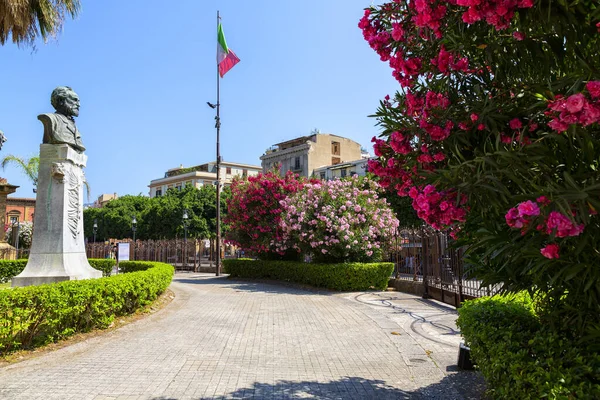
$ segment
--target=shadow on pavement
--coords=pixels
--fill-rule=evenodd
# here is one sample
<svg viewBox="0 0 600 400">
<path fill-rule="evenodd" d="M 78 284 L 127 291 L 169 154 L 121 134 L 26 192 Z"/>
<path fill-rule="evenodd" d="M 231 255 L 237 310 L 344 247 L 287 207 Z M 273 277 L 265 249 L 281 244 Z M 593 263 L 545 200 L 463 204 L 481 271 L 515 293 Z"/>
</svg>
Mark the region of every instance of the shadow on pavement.
<svg viewBox="0 0 600 400">
<path fill-rule="evenodd" d="M 175 282 L 194 285 L 213 285 L 217 284 L 225 286 L 240 292 L 255 292 L 279 294 L 310 295 L 317 294 L 327 296 L 337 293 L 342 293 L 325 289 L 273 280 L 258 280 L 230 279 L 226 276 L 217 277 L 213 276 L 208 276 L 186 277 L 176 276 L 172 279 Z"/>
<path fill-rule="evenodd" d="M 279 399 L 302 398 L 331 399 L 399 399 L 430 400 L 434 399 L 445 400 L 477 400 L 484 399 L 485 385 L 480 375 L 474 372 L 460 372 L 460 373 L 448 375 L 441 381 L 413 391 L 407 391 L 390 386 L 383 381 L 356 377 L 347 377 L 329 382 L 281 380 L 274 384 L 255 382 L 249 387 L 241 388 L 226 394 L 217 394 L 206 397 L 198 397 L 197 400 L 217 398 L 230 399 Z M 179 400 L 175 397 L 165 396 L 167 397 L 155 397 L 151 400 Z"/>
</svg>

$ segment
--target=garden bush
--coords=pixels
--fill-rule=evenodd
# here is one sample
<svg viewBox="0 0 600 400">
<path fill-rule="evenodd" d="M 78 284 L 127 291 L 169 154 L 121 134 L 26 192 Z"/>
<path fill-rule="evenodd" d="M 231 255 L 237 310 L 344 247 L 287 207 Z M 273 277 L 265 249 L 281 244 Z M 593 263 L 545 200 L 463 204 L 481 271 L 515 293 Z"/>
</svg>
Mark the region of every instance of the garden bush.
<svg viewBox="0 0 600 400">
<path fill-rule="evenodd" d="M 365 39 L 381 60 L 388 63 L 401 88 L 396 93 L 383 98 L 375 114 L 382 133 L 373 139 L 377 159 L 369 161 L 368 170 L 377 176 L 381 185 L 411 199 L 418 216 L 433 228 L 450 231 L 466 249 L 466 260 L 472 276 L 485 284 L 497 284 L 507 291 L 535 290 L 546 293 L 543 305 L 544 321 L 558 331 L 594 342 L 600 342 L 600 274 L 597 245 L 600 241 L 600 73 L 600 10 L 598 0 L 557 1 L 539 0 L 395 0 L 367 9 L 359 24 Z"/>
<path fill-rule="evenodd" d="M 298 252 L 310 255 L 313 261 L 327 263 L 380 261 L 382 256 L 382 247 L 391 240 L 399 223 L 385 199 L 378 196 L 379 184 L 367 178 L 360 178 L 356 175 L 347 179 L 338 179 L 307 184 L 300 190 L 280 202 L 283 211 L 280 223 L 284 240 L 282 246 L 290 246 Z"/>
<path fill-rule="evenodd" d="M 0 260 L 0 283 L 8 282 L 12 277 L 17 275 L 23 271 L 28 261 L 27 259 L 19 259 L 17 260 Z M 110 276 L 112 270 L 116 262 L 114 259 L 87 259 L 92 267 L 103 272 L 103 276 Z"/>
<path fill-rule="evenodd" d="M 306 263 L 290 261 L 235 259 L 223 260 L 224 271 L 234 278 L 271 279 L 343 291 L 359 291 L 372 289 L 383 290 L 387 287 L 388 281 L 393 269 L 393 263 L 350 263 L 328 264 Z"/>
<path fill-rule="evenodd" d="M 486 379 L 489 393 L 493 398 L 502 399 L 596 399 L 600 398 L 600 356 L 592 349 L 544 326 L 537 315 L 531 298 L 525 292 L 517 295 L 488 297 L 465 302 L 459 310 L 458 324 L 467 344 L 471 349 L 471 357 Z"/>
<path fill-rule="evenodd" d="M 16 260 L 0 260 L 0 283 L 5 283 L 11 280 L 12 277 L 18 275 L 25 267 L 28 261 L 27 259 L 20 259 Z"/>
<path fill-rule="evenodd" d="M 107 328 L 116 317 L 132 313 L 138 309 L 151 303 L 169 286 L 173 275 L 173 267 L 163 263 L 141 262 L 129 262 L 126 264 L 139 264 L 134 267 L 130 265 L 129 269 L 138 271 L 104 278 L 75 281 L 66 281 L 47 285 L 20 287 L 0 291 L 0 354 L 23 348 L 28 348 L 49 343 L 79 332 L 84 332 L 96 328 Z"/>
<path fill-rule="evenodd" d="M 88 259 L 88 261 L 92 267 L 103 272 L 103 276 L 107 277 L 111 275 L 113 268 L 116 264 L 116 260 L 114 259 Z"/>
<path fill-rule="evenodd" d="M 225 236 L 228 241 L 240 247 L 248 254 L 252 254 L 262 259 L 299 259 L 298 251 L 287 251 L 288 246 L 284 246 L 283 233 L 280 226 L 282 208 L 279 201 L 301 189 L 308 181 L 289 171 L 282 177 L 277 171 L 273 170 L 263 174 L 243 178 L 234 178 L 231 187 L 231 198 L 227 200 L 227 215 L 223 222 L 229 225 L 229 230 Z"/>
</svg>

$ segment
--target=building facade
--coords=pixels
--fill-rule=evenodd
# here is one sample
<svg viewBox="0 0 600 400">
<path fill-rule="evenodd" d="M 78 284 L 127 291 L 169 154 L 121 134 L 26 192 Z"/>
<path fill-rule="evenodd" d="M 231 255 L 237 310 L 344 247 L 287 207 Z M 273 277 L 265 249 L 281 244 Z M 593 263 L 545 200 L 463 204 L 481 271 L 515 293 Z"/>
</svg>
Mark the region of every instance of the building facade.
<svg viewBox="0 0 600 400">
<path fill-rule="evenodd" d="M 291 171 L 305 177 L 311 177 L 315 169 L 322 167 L 361 159 L 361 145 L 350 139 L 335 135 L 316 132 L 308 136 L 305 136 L 284 142 L 276 144 L 267 150 L 260 158 L 262 162 L 262 171 L 266 172 L 271 169 L 276 165 L 280 165 L 279 169 L 281 174 Z"/>
<path fill-rule="evenodd" d="M 17 222 L 33 222 L 35 212 L 35 208 L 36 198 L 25 198 L 7 197 L 6 210 L 5 220 L 5 224 L 13 224 Z"/>
<path fill-rule="evenodd" d="M 361 176 L 366 176 L 367 170 L 368 158 L 361 158 L 363 159 L 345 162 L 339 164 L 326 166 L 314 169 L 312 177 L 323 180 L 330 180 L 338 178 L 343 178 L 356 175 Z"/>
<path fill-rule="evenodd" d="M 117 199 L 118 197 L 117 193 L 113 193 L 115 194 L 101 194 L 93 204 L 94 209 L 95 208 L 101 208 L 105 206 L 109 201 Z"/>
<path fill-rule="evenodd" d="M 164 195 L 169 188 L 174 188 L 180 190 L 187 185 L 199 188 L 205 185 L 215 185 L 217 178 L 217 170 L 216 161 L 187 168 L 182 165 L 177 168 L 169 169 L 165 174 L 163 178 L 152 180 L 149 186 L 149 193 L 150 197 L 155 197 Z M 253 165 L 222 161 L 220 164 L 220 178 L 222 185 L 228 186 L 236 176 L 255 176 L 263 170 L 261 166 Z"/>
</svg>

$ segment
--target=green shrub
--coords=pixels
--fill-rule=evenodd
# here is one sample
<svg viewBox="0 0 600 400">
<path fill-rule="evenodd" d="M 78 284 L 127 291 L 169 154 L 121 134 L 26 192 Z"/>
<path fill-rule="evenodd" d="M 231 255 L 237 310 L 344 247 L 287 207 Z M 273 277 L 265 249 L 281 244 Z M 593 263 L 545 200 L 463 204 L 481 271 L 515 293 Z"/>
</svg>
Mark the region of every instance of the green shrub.
<svg viewBox="0 0 600 400">
<path fill-rule="evenodd" d="M 27 263 L 28 259 L 20 259 L 16 260 L 0 260 L 0 283 L 4 283 L 9 281 L 12 277 L 18 275 L 25 267 Z"/>
<path fill-rule="evenodd" d="M 0 260 L 0 283 L 8 282 L 12 277 L 17 275 L 23 271 L 28 261 L 27 259 L 19 259 L 17 260 Z M 87 259 L 92 267 L 103 272 L 103 276 L 110 276 L 112 269 L 116 262 L 114 259 Z"/>
<path fill-rule="evenodd" d="M 92 267 L 103 272 L 103 276 L 107 277 L 111 275 L 113 267 L 115 266 L 116 262 L 116 260 L 112 259 L 88 259 L 89 262 Z"/>
<path fill-rule="evenodd" d="M 458 324 L 467 344 L 471 349 L 472 358 L 485 377 L 490 395 L 494 398 L 501 399 L 511 398 L 518 399 L 600 399 L 600 355 L 542 324 L 535 313 L 531 298 L 525 294 L 518 295 L 488 297 L 465 302 L 459 310 Z"/>
<path fill-rule="evenodd" d="M 329 264 L 318 264 L 287 261 L 272 261 L 241 259 L 223 260 L 224 270 L 231 277 L 248 278 L 271 279 L 297 283 L 343 291 L 356 291 L 372 289 L 384 290 L 387 286 L 389 278 L 393 269 L 393 263 L 351 263 Z"/>
<path fill-rule="evenodd" d="M 143 262 L 140 271 L 103 278 L 77 281 L 67 281 L 46 285 L 21 287 L 0 291 L 0 354 L 23 348 L 27 348 L 55 341 L 77 332 L 84 332 L 96 328 L 107 328 L 116 317 L 132 313 L 139 308 L 151 303 L 169 286 L 173 275 L 173 267 L 167 264 Z"/>
</svg>

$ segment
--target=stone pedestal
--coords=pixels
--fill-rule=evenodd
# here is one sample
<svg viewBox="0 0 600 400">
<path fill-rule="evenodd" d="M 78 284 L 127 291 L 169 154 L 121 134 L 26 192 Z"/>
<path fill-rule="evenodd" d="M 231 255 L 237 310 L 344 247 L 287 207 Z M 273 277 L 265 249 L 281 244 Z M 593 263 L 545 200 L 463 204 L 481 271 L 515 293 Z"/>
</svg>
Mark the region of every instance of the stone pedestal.
<svg viewBox="0 0 600 400">
<path fill-rule="evenodd" d="M 68 145 L 60 144 L 41 144 L 40 149 L 40 160 L 33 236 L 29 259 L 26 267 L 22 273 L 12 279 L 12 286 L 22 286 L 37 285 L 62 281 L 95 278 L 101 277 L 102 273 L 89 265 L 85 251 L 83 231 L 83 186 L 84 176 L 82 168 L 86 166 L 87 156 L 76 151 Z"/>
<path fill-rule="evenodd" d="M 7 183 L 6 179 L 0 177 L 0 215 L 4 218 L 3 225 L 6 224 L 6 211 L 7 195 L 15 192 L 19 186 L 11 185 Z M 16 253 L 15 248 L 6 242 L 5 236 L 1 230 L 0 233 L 0 259 L 12 259 L 16 258 Z"/>
</svg>

